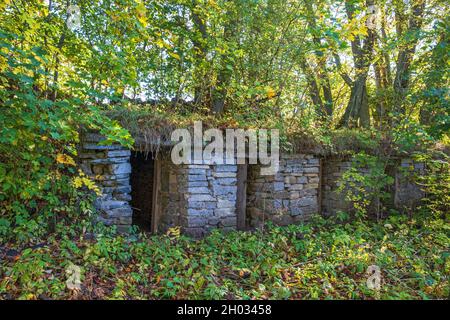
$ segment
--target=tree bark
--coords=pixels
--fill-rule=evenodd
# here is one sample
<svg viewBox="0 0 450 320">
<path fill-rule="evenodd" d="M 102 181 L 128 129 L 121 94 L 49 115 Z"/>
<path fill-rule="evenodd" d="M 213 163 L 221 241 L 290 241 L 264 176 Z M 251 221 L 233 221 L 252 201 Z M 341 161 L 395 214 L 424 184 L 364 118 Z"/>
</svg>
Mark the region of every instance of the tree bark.
<svg viewBox="0 0 450 320">
<path fill-rule="evenodd" d="M 207 50 L 205 46 L 204 42 L 206 42 L 208 38 L 208 33 L 205 25 L 202 20 L 198 15 L 198 14 L 194 12 L 194 8 L 197 6 L 196 1 L 192 2 L 193 7 L 191 10 L 191 17 L 194 24 L 198 32 L 200 32 L 201 40 L 194 38 L 192 41 L 194 45 L 195 55 L 198 64 L 205 59 Z M 204 89 L 201 83 L 197 83 L 194 88 L 194 105 L 198 105 L 202 101 L 204 93 Z M 199 75 L 199 79 L 203 76 Z"/>
<path fill-rule="evenodd" d="M 325 117 L 331 118 L 333 110 L 333 100 L 331 87 L 329 77 L 326 70 L 326 60 L 324 54 L 319 49 L 321 46 L 321 39 L 314 31 L 313 36 L 313 42 L 316 48 L 315 52 L 318 68 L 318 75 L 319 83 L 323 96 L 323 103 L 320 97 L 320 91 L 314 92 L 314 95 L 318 94 L 320 101 L 321 102 L 316 105 L 320 106 L 319 115 L 322 117 L 327 116 Z M 314 11 L 312 5 L 310 1 L 306 1 L 307 19 L 309 25 L 313 30 L 317 30 L 316 16 L 314 15 Z M 317 82 L 314 80 L 315 84 L 314 85 L 318 88 Z"/>
<path fill-rule="evenodd" d="M 225 108 L 225 103 L 227 95 L 227 88 L 230 82 L 232 75 L 232 70 L 229 69 L 229 66 L 232 66 L 232 62 L 229 57 L 229 52 L 227 52 L 219 58 L 221 58 L 220 65 L 221 63 L 221 68 L 218 73 L 217 78 L 216 86 L 212 88 L 212 102 L 211 109 L 212 113 L 219 114 L 223 112 Z M 236 22 L 232 19 L 224 28 L 224 40 L 229 43 L 231 43 L 232 37 L 236 32 Z M 230 11 L 228 15 L 232 14 Z"/>
<path fill-rule="evenodd" d="M 311 69 L 303 54 L 300 58 L 300 66 L 304 74 L 305 74 L 308 87 L 308 90 L 310 98 L 318 114 L 320 115 L 323 109 L 323 103 L 320 94 L 319 87 L 316 80 L 312 70 Z"/>
<path fill-rule="evenodd" d="M 367 28 L 367 36 L 363 39 L 357 36 L 351 41 L 351 45 L 354 62 L 356 77 L 352 84 L 350 98 L 346 109 L 339 125 L 351 127 L 357 126 L 368 127 L 370 126 L 370 118 L 368 101 L 366 84 L 367 76 L 371 63 L 374 41 L 374 33 L 371 28 Z M 347 1 L 345 5 L 347 16 L 349 20 L 353 19 L 355 10 L 354 4 Z M 366 7 L 368 8 L 374 4 L 374 0 L 366 0 Z"/>
<path fill-rule="evenodd" d="M 393 86 L 394 92 L 394 102 L 395 110 L 405 115 L 404 100 L 409 86 L 411 70 L 411 65 L 418 41 L 418 37 L 417 34 L 420 30 L 425 7 L 425 0 L 416 0 L 412 6 L 412 11 L 410 15 L 408 26 L 408 34 L 415 34 L 410 41 L 406 45 L 403 49 L 399 51 L 396 64 L 397 68 Z"/>
</svg>

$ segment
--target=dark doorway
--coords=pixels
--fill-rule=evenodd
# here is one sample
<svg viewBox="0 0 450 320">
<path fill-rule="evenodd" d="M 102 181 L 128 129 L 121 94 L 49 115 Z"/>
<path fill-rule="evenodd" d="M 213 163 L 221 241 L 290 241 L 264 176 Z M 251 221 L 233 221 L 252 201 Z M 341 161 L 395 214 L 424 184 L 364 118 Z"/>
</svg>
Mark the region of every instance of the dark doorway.
<svg viewBox="0 0 450 320">
<path fill-rule="evenodd" d="M 132 169 L 130 181 L 131 185 L 131 205 L 133 208 L 133 224 L 138 226 L 141 230 L 151 232 L 152 220 L 153 195 L 154 183 L 154 171 L 155 161 L 153 160 L 152 155 L 141 152 L 132 152 L 131 159 L 131 163 Z"/>
<path fill-rule="evenodd" d="M 238 164 L 237 175 L 237 193 L 236 206 L 237 222 L 237 226 L 238 230 L 248 230 L 248 225 L 246 213 L 247 197 L 247 190 L 248 168 L 248 164 Z"/>
</svg>

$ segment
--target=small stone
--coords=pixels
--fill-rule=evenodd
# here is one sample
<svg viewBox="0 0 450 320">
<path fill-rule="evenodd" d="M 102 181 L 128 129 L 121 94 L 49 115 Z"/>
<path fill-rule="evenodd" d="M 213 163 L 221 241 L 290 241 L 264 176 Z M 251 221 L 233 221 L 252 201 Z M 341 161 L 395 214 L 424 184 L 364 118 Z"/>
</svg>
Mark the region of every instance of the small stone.
<svg viewBox="0 0 450 320">
<path fill-rule="evenodd" d="M 196 194 L 190 195 L 186 194 L 184 198 L 190 202 L 208 201 L 215 201 L 215 200 L 211 195 L 207 194 Z"/>
<path fill-rule="evenodd" d="M 224 200 L 218 199 L 217 203 L 217 207 L 220 208 L 234 208 L 235 206 L 235 202 L 230 201 L 228 200 Z"/>
<path fill-rule="evenodd" d="M 299 183 L 303 184 L 308 182 L 308 177 L 304 176 L 301 176 L 296 178 L 297 179 L 297 183 Z"/>
<path fill-rule="evenodd" d="M 215 171 L 218 172 L 237 172 L 237 166 L 235 165 L 218 165 L 215 167 Z"/>
<path fill-rule="evenodd" d="M 292 192 L 289 194 L 289 198 L 293 200 L 298 199 L 300 195 L 299 192 Z"/>
<path fill-rule="evenodd" d="M 219 217 L 234 216 L 235 214 L 235 208 L 219 208 L 214 210 L 214 215 Z"/>
<path fill-rule="evenodd" d="M 206 187 L 188 187 L 187 192 L 191 193 L 192 194 L 209 194 L 210 192 L 210 190 Z"/>
<path fill-rule="evenodd" d="M 236 173 L 234 172 L 213 172 L 213 177 L 220 178 L 231 178 L 236 177 Z"/>
<path fill-rule="evenodd" d="M 217 195 L 235 194 L 236 194 L 237 190 L 237 187 L 235 186 L 215 186 L 214 189 L 214 194 Z"/>
<path fill-rule="evenodd" d="M 188 181 L 206 181 L 207 179 L 206 180 L 206 175 L 189 175 L 188 177 Z"/>
<path fill-rule="evenodd" d="M 106 215 L 110 218 L 127 217 L 131 217 L 132 215 L 132 211 L 131 207 L 127 207 L 123 207 L 107 210 L 105 210 Z"/>
<path fill-rule="evenodd" d="M 302 184 L 295 184 L 290 186 L 290 190 L 302 190 L 304 185 Z"/>
<path fill-rule="evenodd" d="M 131 155 L 131 151 L 129 150 L 108 150 L 107 152 L 107 156 L 110 157 L 130 157 Z"/>
<path fill-rule="evenodd" d="M 306 173 L 317 173 L 319 172 L 319 168 L 317 167 L 306 167 L 302 170 Z"/>
<path fill-rule="evenodd" d="M 188 187 L 207 187 L 209 185 L 207 181 L 189 181 L 188 183 Z"/>
<path fill-rule="evenodd" d="M 188 211 L 187 212 L 188 216 L 212 216 L 214 213 L 215 212 L 211 209 L 194 209 L 190 208 L 186 210 Z"/>
<path fill-rule="evenodd" d="M 217 183 L 221 185 L 235 185 L 237 183 L 237 179 L 235 178 L 219 178 L 221 179 L 217 179 Z"/>
<path fill-rule="evenodd" d="M 190 168 L 189 170 L 189 174 L 192 175 L 206 175 L 206 169 L 198 168 Z"/>
<path fill-rule="evenodd" d="M 273 184 L 274 190 L 275 191 L 283 191 L 284 189 L 284 182 L 276 182 Z"/>
<path fill-rule="evenodd" d="M 216 208 L 216 202 L 208 201 L 207 202 L 203 201 L 189 201 L 188 204 L 189 208 L 192 209 L 212 209 Z"/>
<path fill-rule="evenodd" d="M 310 183 L 317 184 L 321 181 L 320 180 L 319 177 L 310 177 L 308 182 Z"/>
</svg>

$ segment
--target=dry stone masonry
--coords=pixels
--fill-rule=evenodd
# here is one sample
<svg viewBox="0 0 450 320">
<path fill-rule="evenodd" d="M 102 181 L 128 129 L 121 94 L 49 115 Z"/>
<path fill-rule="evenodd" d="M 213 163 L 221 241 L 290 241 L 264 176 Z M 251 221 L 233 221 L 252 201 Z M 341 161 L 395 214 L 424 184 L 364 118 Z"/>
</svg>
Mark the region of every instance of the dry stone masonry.
<svg viewBox="0 0 450 320">
<path fill-rule="evenodd" d="M 186 223 L 186 229 L 188 233 L 203 233 L 208 232 L 213 228 L 219 227 L 228 230 L 236 227 L 236 214 L 235 207 L 237 187 L 236 179 L 237 165 L 223 165 L 189 165 L 188 185 L 185 197 L 188 202 L 188 212 Z"/>
<path fill-rule="evenodd" d="M 322 192 L 322 201 L 321 205 L 322 213 L 328 216 L 336 214 L 339 210 L 345 212 L 351 208 L 350 203 L 346 202 L 343 196 L 337 192 L 340 185 L 340 181 L 344 172 L 351 168 L 352 164 L 350 160 L 346 157 L 330 157 L 323 161 L 321 186 Z"/>
<path fill-rule="evenodd" d="M 332 156 L 322 160 L 323 164 L 322 169 L 321 187 L 322 193 L 321 213 L 328 216 L 335 215 L 338 211 L 349 212 L 352 208 L 351 204 L 344 199 L 346 198 L 337 192 L 340 185 L 343 174 L 352 167 L 352 162 L 350 156 Z M 406 158 L 404 159 L 398 159 L 398 166 L 392 169 L 395 177 L 395 183 L 390 192 L 394 207 L 401 211 L 409 211 L 417 207 L 424 195 L 420 188 L 413 180 L 414 174 L 424 174 L 424 163 L 416 163 L 410 159 Z M 359 169 L 359 172 L 363 174 L 368 173 L 367 169 Z M 373 206 L 368 210 L 374 209 Z"/>
<path fill-rule="evenodd" d="M 324 158 L 318 155 L 308 154 L 281 154 L 279 172 L 271 176 L 260 175 L 260 165 L 247 165 L 245 216 L 247 227 L 261 227 L 267 220 L 279 225 L 287 225 L 308 219 L 312 214 L 319 213 L 330 215 L 349 210 L 350 206 L 337 192 L 342 174 L 352 166 L 349 158 L 336 156 Z M 180 226 L 185 234 L 195 237 L 202 237 L 213 229 L 234 230 L 237 226 L 238 165 L 224 164 L 219 165 L 209 163 L 176 165 L 172 163 L 168 150 L 157 155 L 160 166 L 160 185 L 155 192 L 158 205 L 157 222 L 157 231 L 164 232 L 171 227 Z M 109 225 L 116 225 L 119 230 L 127 230 L 132 224 L 133 210 L 131 206 L 131 195 L 130 176 L 132 169 L 130 162 L 131 152 L 119 145 L 101 146 L 102 136 L 91 133 L 84 135 L 79 150 L 79 163 L 84 172 L 95 180 L 103 193 L 96 202 L 100 220 Z M 408 159 L 403 159 L 395 172 L 394 200 L 396 207 L 404 210 L 415 207 L 423 195 L 417 185 L 410 180 L 411 171 L 423 173 L 423 165 L 415 163 Z M 149 190 L 155 186 L 148 185 Z"/>
<path fill-rule="evenodd" d="M 400 160 L 400 164 L 395 173 L 395 185 L 394 204 L 396 208 L 403 212 L 409 211 L 415 209 L 421 202 L 421 200 L 425 195 L 423 191 L 420 188 L 413 180 L 414 175 L 423 175 L 425 172 L 425 167 L 423 163 L 418 163 L 411 159 L 406 158 Z"/>
<path fill-rule="evenodd" d="M 100 214 L 98 219 L 108 225 L 116 225 L 119 230 L 126 231 L 132 222 L 132 209 L 129 203 L 131 199 L 130 172 L 131 174 L 130 156 L 131 152 L 119 145 L 101 145 L 100 142 L 105 139 L 101 135 L 93 133 L 89 133 L 82 136 L 82 143 L 78 152 L 79 162 L 81 169 L 96 182 L 103 194 L 96 200 L 95 205 Z"/>
<path fill-rule="evenodd" d="M 260 176 L 260 165 L 250 165 L 249 169 L 248 184 L 248 196 L 247 210 L 250 220 L 250 225 L 256 227 L 260 226 L 269 220 L 279 225 L 287 225 L 304 220 L 312 214 L 319 212 L 320 159 L 314 155 L 297 154 L 293 155 L 281 155 L 279 172 L 273 176 Z"/>
</svg>

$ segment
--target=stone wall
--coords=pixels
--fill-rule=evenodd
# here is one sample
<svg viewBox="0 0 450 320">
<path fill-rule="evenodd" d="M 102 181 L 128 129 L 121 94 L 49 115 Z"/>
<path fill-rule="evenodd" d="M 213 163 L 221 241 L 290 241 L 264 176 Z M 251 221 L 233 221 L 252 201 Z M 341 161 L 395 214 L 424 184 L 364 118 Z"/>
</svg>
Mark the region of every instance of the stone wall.
<svg viewBox="0 0 450 320">
<path fill-rule="evenodd" d="M 236 221 L 237 165 L 230 165 L 190 164 L 185 166 L 183 181 L 180 185 L 186 206 L 186 210 L 181 217 L 180 223 L 183 228 L 185 233 L 196 237 L 200 237 L 208 233 L 214 228 L 220 228 L 224 230 L 236 229 Z"/>
<path fill-rule="evenodd" d="M 340 180 L 344 172 L 351 168 L 351 162 L 349 158 L 343 157 L 332 157 L 323 159 L 321 189 L 322 187 L 322 200 L 321 206 L 322 214 L 329 216 L 335 214 L 339 211 L 346 211 L 350 210 L 351 206 L 348 202 L 345 201 L 344 197 L 337 192 L 337 190 L 340 185 L 339 179 Z"/>
<path fill-rule="evenodd" d="M 293 155 L 282 155 L 280 161 L 280 167 L 279 171 L 276 175 L 268 176 L 264 176 L 260 175 L 260 165 L 249 165 L 247 184 L 247 216 L 250 226 L 255 227 L 259 227 L 269 220 L 278 225 L 286 225 L 307 219 L 312 214 L 319 212 L 320 186 L 320 160 L 317 156 L 301 154 Z"/>
<path fill-rule="evenodd" d="M 425 196 L 419 185 L 414 182 L 414 176 L 417 174 L 425 174 L 425 168 L 424 164 L 415 162 L 411 159 L 406 158 L 400 160 L 400 163 L 395 173 L 394 202 L 395 207 L 402 212 L 407 212 L 415 209 L 421 203 L 421 199 Z"/>
<path fill-rule="evenodd" d="M 410 159 L 398 159 L 398 165 L 388 169 L 395 178 L 395 184 L 387 190 L 391 195 L 389 203 L 384 204 L 388 207 L 392 207 L 403 212 L 412 210 L 418 205 L 423 197 L 423 193 L 420 188 L 413 180 L 414 174 L 424 174 L 424 165 L 421 163 L 415 163 Z M 335 156 L 323 159 L 321 189 L 322 187 L 322 213 L 327 216 L 336 214 L 339 211 L 348 212 L 352 210 L 352 206 L 349 202 L 345 201 L 344 196 L 337 192 L 343 173 L 352 167 L 351 158 Z M 374 205 L 369 208 L 369 214 L 374 209 Z M 362 175 L 365 171 L 361 169 Z"/>
<path fill-rule="evenodd" d="M 132 209 L 128 202 L 131 200 L 130 191 L 131 193 L 130 178 L 131 169 L 130 160 L 130 151 L 119 145 L 103 146 L 98 143 L 104 139 L 101 135 L 93 133 L 89 133 L 82 136 L 82 141 L 78 151 L 78 161 L 83 172 L 93 179 L 100 188 L 102 195 L 96 200 L 95 205 L 100 214 L 98 219 L 108 225 L 116 225 L 119 231 L 126 231 L 132 223 Z"/>
<path fill-rule="evenodd" d="M 246 213 L 247 227 L 259 227 L 269 220 L 279 225 L 286 225 L 305 220 L 313 214 L 321 212 L 326 215 L 332 215 L 339 211 L 348 211 L 351 207 L 337 191 L 342 174 L 351 167 L 351 159 L 343 157 L 329 157 L 322 159 L 315 155 L 307 154 L 283 155 L 280 159 L 280 167 L 277 175 L 265 176 L 260 174 L 261 165 L 248 165 Z M 164 233 L 169 227 L 180 226 L 185 234 L 196 237 L 202 237 L 213 229 L 234 230 L 237 226 L 237 165 L 196 164 L 177 165 L 173 164 L 167 152 L 160 152 L 157 160 L 161 168 L 159 193 L 156 195 L 159 206 L 157 230 Z M 131 193 L 130 178 L 131 171 L 130 158 L 131 152 L 118 145 L 106 146 L 98 145 L 102 138 L 99 134 L 83 134 L 79 152 L 79 162 L 82 170 L 94 180 L 101 189 L 102 195 L 97 199 L 95 204 L 100 213 L 99 219 L 109 225 L 117 225 L 119 230 L 125 231 L 132 223 Z M 403 159 L 395 170 L 395 185 L 393 189 L 394 205 L 402 211 L 416 207 L 423 195 L 411 178 L 411 172 L 424 172 L 423 165 L 415 163 L 407 159 Z"/>
</svg>

